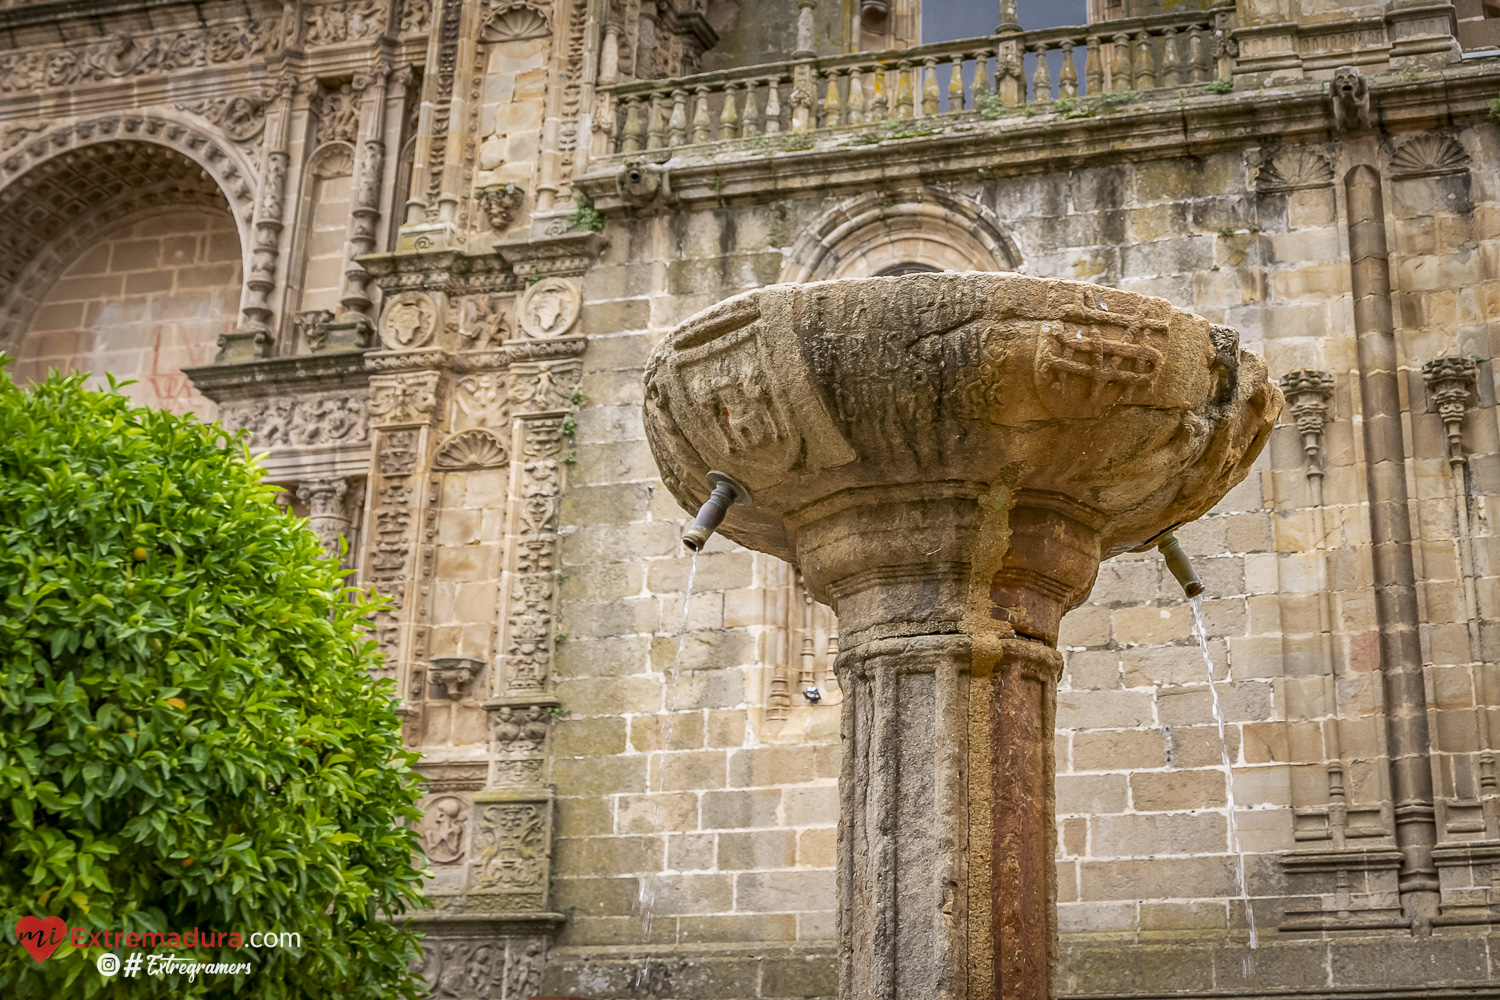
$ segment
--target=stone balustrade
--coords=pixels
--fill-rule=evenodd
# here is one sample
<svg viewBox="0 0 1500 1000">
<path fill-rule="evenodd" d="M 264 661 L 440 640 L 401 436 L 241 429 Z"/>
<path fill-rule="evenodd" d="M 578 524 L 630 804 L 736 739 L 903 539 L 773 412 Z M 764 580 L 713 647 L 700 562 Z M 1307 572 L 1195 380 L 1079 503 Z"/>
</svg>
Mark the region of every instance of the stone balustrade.
<svg viewBox="0 0 1500 1000">
<path fill-rule="evenodd" d="M 597 156 L 879 123 L 975 113 L 988 118 L 1035 113 L 1066 101 L 1065 109 L 1086 108 L 1089 99 L 1128 94 L 1145 98 L 1229 78 L 1231 66 L 1226 20 L 1219 9 L 1129 19 L 1087 26 L 1005 31 L 991 36 L 928 44 L 903 50 L 801 58 L 663 80 L 617 82 L 602 80 L 599 85 L 601 127 L 595 131 Z"/>
</svg>

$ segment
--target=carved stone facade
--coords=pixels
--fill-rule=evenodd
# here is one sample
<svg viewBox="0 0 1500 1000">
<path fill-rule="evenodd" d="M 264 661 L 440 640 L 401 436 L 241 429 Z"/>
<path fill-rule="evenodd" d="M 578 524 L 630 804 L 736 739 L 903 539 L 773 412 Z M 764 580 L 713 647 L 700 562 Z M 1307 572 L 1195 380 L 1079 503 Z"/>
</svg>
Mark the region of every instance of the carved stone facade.
<svg viewBox="0 0 1500 1000">
<path fill-rule="evenodd" d="M 1291 404 L 1253 475 L 1214 511 L 1176 533 L 1209 588 L 1203 609 L 1232 755 L 1234 804 L 1261 946 L 1248 966 L 1222 764 L 1191 615 L 1153 553 L 1106 560 L 1089 599 L 1062 620 L 1056 747 L 1061 994 L 1080 997 L 1485 995 L 1496 979 L 1485 943 L 1497 914 L 1500 556 L 1492 524 L 1500 477 L 1493 356 L 1500 323 L 1500 128 L 1492 117 L 1500 59 L 1454 46 L 1487 35 L 1485 4 L 1336 4 L 1096 2 L 1093 25 L 1016 31 L 1006 3 L 1002 33 L 913 50 L 916 5 L 674 0 L 164 0 L 147 4 L 0 3 L 0 345 L 27 379 L 53 365 L 132 374 L 140 398 L 241 429 L 289 507 L 390 604 L 373 623 L 425 781 L 421 836 L 433 874 L 424 977 L 442 998 L 633 995 L 807 1000 L 835 996 L 836 794 L 851 703 L 831 671 L 851 637 L 786 564 L 717 540 L 692 563 L 677 540 L 686 515 L 668 496 L 644 442 L 642 369 L 654 343 L 696 311 L 762 285 L 924 270 L 1019 270 L 1154 294 L 1242 332 Z M 1028 363 L 1050 405 L 1129 406 L 1166 363 L 1151 316 L 1124 316 L 1096 340 L 1053 336 Z M 689 402 L 726 421 L 726 441 L 749 450 L 816 438 L 817 421 L 800 412 L 744 423 L 771 391 L 724 366 Z M 969 405 L 936 386 L 887 406 L 873 377 L 842 386 L 824 405 L 898 440 L 934 406 Z M 968 349 L 958 328 L 908 345 L 917 356 Z M 1059 319 L 1106 323 L 1094 303 Z"/>
</svg>

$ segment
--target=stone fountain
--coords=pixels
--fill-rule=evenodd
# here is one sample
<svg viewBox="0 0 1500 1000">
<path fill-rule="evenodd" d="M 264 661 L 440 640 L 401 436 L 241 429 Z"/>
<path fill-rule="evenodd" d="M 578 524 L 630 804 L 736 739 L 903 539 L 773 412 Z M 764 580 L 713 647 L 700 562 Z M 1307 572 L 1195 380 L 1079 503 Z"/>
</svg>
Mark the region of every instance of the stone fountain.
<svg viewBox="0 0 1500 1000">
<path fill-rule="evenodd" d="M 843 755 L 838 855 L 840 994 L 844 1000 L 1046 1000 L 1054 996 L 1057 953 L 1053 739 L 1059 620 L 1091 590 L 1101 559 L 1169 539 L 1172 528 L 1201 516 L 1244 477 L 1267 439 L 1282 402 L 1260 359 L 1239 349 L 1238 334 L 1157 299 L 1089 284 L 1000 273 L 945 273 L 766 287 L 720 303 L 682 324 L 654 351 L 646 373 L 645 422 L 666 487 L 690 510 L 710 499 L 710 472 L 718 489 L 706 512 L 729 538 L 798 565 L 813 596 L 832 605 L 840 621 Z"/>
</svg>

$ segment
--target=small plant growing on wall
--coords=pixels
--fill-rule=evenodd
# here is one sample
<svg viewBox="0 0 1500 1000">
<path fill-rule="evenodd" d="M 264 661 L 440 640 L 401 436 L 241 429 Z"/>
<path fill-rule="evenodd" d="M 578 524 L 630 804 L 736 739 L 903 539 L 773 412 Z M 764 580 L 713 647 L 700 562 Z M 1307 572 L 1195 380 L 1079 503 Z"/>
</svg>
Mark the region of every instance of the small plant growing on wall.
<svg viewBox="0 0 1500 1000">
<path fill-rule="evenodd" d="M 1500 96 L 1497 96 L 1490 105 L 1489 112 L 1490 119 L 1500 124 Z"/>
<path fill-rule="evenodd" d="M 227 996 L 272 1000 L 393 1000 L 418 996 L 416 938 L 388 918 L 421 904 L 414 755 L 404 751 L 391 681 L 374 679 L 380 658 L 366 626 L 374 605 L 353 589 L 304 523 L 285 514 L 240 441 L 195 418 L 133 407 L 119 392 L 87 390 L 80 375 L 56 375 L 24 391 L 0 368 L 0 847 L 0 920 L 10 941 L 0 952 L 0 996 L 17 998 Z M 94 969 L 101 954 L 139 958 L 139 951 L 89 940 L 102 933 L 156 933 L 180 959 L 229 966 L 253 960 L 244 975 L 106 977 Z M 299 935 L 295 946 L 252 952 L 234 939 L 175 941 L 190 929 L 205 932 L 285 931 Z M 58 931 L 55 952 L 35 961 L 12 935 L 23 921 L 38 934 Z"/>
<path fill-rule="evenodd" d="M 580 193 L 575 200 L 575 211 L 568 217 L 569 229 L 596 232 L 602 231 L 605 227 L 604 217 L 594 207 L 592 201 Z"/>
<path fill-rule="evenodd" d="M 1233 92 L 1236 87 L 1232 78 L 1222 78 L 1205 85 L 1203 89 L 1205 93 L 1224 95 Z"/>
</svg>

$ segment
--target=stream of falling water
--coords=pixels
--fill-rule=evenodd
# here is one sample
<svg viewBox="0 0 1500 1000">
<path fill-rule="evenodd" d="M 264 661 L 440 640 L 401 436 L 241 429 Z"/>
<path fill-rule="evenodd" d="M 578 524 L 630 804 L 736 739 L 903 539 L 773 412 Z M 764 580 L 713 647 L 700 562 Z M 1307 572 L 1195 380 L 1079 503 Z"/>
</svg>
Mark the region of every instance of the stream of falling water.
<svg viewBox="0 0 1500 1000">
<path fill-rule="evenodd" d="M 694 583 L 698 553 L 693 551 L 688 579 L 684 595 L 683 613 L 677 650 L 667 681 L 665 717 L 659 733 L 661 754 L 652 810 L 652 829 L 662 835 L 662 854 L 659 867 L 665 872 L 667 839 L 665 830 L 663 796 L 665 780 L 665 764 L 673 733 L 679 693 L 678 683 L 689 623 L 689 612 Z M 654 871 L 648 846 L 638 899 L 642 913 L 643 943 L 649 944 L 659 872 Z M 650 963 L 642 963 L 638 978 L 645 976 Z"/>
<path fill-rule="evenodd" d="M 1253 909 L 1248 890 L 1244 849 L 1241 844 L 1237 822 L 1232 765 L 1227 741 L 1225 720 L 1214 679 L 1214 668 L 1207 642 L 1202 613 L 1203 595 L 1190 598 L 1195 622 L 1195 632 L 1203 655 L 1212 705 L 1212 712 L 1218 728 L 1225 781 L 1229 833 L 1232 847 L 1236 855 L 1236 883 L 1245 911 L 1249 932 L 1249 947 L 1253 950 L 1258 949 L 1258 936 Z M 1250 959 L 1246 958 L 1246 972 L 1248 976 Z"/>
</svg>

